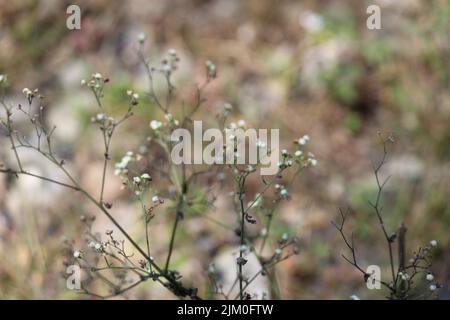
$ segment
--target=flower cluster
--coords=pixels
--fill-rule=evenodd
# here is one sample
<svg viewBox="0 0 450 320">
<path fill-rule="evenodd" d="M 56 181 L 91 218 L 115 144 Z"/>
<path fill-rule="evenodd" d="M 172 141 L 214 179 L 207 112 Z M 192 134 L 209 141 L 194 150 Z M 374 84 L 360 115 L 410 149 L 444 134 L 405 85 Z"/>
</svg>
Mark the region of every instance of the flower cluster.
<svg viewBox="0 0 450 320">
<path fill-rule="evenodd" d="M 207 75 L 208 79 L 213 79 L 217 77 L 217 68 L 215 64 L 212 61 L 208 60 L 207 60 L 205 64 L 206 66 Z"/>
<path fill-rule="evenodd" d="M 121 161 L 115 164 L 115 175 L 119 176 L 123 176 L 127 174 L 128 172 L 128 165 L 132 162 L 136 160 L 136 157 L 132 151 L 128 151 L 124 157 L 122 157 Z"/>
<path fill-rule="evenodd" d="M 39 90 L 37 88 L 33 90 L 27 89 L 29 88 L 24 88 L 22 91 L 23 93 L 26 97 L 29 103 L 29 105 L 31 105 L 33 100 L 35 97 L 39 97 L 41 100 L 43 97 L 43 96 L 39 94 Z"/>
<path fill-rule="evenodd" d="M 109 82 L 109 79 L 102 76 L 103 75 L 97 72 L 92 74 L 90 79 L 87 81 L 84 79 L 81 80 L 81 85 L 86 85 L 90 88 L 92 89 L 96 96 L 96 97 L 100 98 L 103 97 L 103 93 L 104 85 Z"/>
</svg>

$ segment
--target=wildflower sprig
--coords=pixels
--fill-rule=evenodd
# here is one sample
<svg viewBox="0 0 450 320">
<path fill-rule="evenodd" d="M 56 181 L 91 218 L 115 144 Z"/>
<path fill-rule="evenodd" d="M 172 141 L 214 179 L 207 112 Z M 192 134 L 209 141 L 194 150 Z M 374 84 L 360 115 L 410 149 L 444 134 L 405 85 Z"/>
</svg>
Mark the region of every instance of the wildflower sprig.
<svg viewBox="0 0 450 320">
<path fill-rule="evenodd" d="M 293 180 L 303 168 L 317 164 L 301 143 L 297 150 L 281 150 L 282 161 L 275 176 L 261 178 L 261 187 L 250 202 L 246 197 L 247 181 L 255 178 L 261 164 L 218 165 L 213 168 L 199 168 L 173 164 L 170 153 L 173 143 L 169 138 L 169 133 L 176 128 L 190 129 L 195 116 L 205 102 L 204 90 L 218 75 L 217 66 L 211 61 L 206 61 L 204 80 L 196 89 L 192 102 L 185 105 L 185 99 L 180 97 L 173 82 L 173 75 L 178 69 L 180 59 L 177 50 L 170 49 L 160 63 L 153 64 L 144 55 L 145 35 L 138 35 L 138 56 L 147 74 L 149 86 L 146 93 L 140 93 L 130 89 L 125 92 L 129 105 L 123 107 L 123 114 L 119 117 L 110 111 L 103 97 L 108 94 L 109 78 L 94 72 L 89 79 L 80 81 L 93 95 L 97 110 L 93 110 L 92 123 L 100 132 L 102 139 L 102 169 L 98 195 L 87 191 L 65 165 L 67 160 L 60 158 L 53 146 L 52 135 L 56 127 L 49 127 L 44 120 L 45 101 L 38 89 L 23 91 L 28 107 L 7 105 L 2 94 L 0 100 L 6 115 L 0 119 L 9 139 L 17 167 L 0 167 L 0 172 L 16 176 L 27 175 L 77 191 L 100 212 L 109 219 L 111 226 L 104 232 L 100 234 L 93 231 L 94 216 L 82 216 L 81 220 L 86 228 L 84 246 L 67 241 L 67 263 L 77 263 L 87 274 L 87 279 L 83 282 L 81 292 L 100 298 L 107 298 L 126 293 L 144 281 L 151 280 L 160 284 L 178 297 L 198 299 L 200 295 L 196 287 L 186 285 L 181 273 L 174 268 L 173 255 L 179 243 L 177 236 L 185 218 L 193 214 L 202 215 L 206 208 L 212 207 L 218 195 L 225 187 L 225 183 L 230 177 L 234 180 L 235 194 L 233 202 L 237 216 L 235 228 L 221 221 L 214 221 L 219 225 L 234 231 L 239 238 L 239 256 L 236 261 L 238 269 L 235 286 L 239 285 L 238 298 L 243 299 L 251 296 L 246 287 L 259 275 L 267 275 L 274 266 L 298 252 L 298 244 L 294 237 L 284 236 L 275 240 L 275 246 L 270 255 L 263 253 L 264 243 L 269 239 L 271 222 L 278 204 L 290 198 L 289 188 Z M 151 104 L 158 107 L 162 114 L 146 121 L 149 125 L 148 136 L 138 149 L 124 152 L 111 169 L 111 145 L 118 127 L 133 115 L 135 108 L 146 102 L 148 97 Z M 142 238 L 136 238 L 113 216 L 115 207 L 105 190 L 110 178 L 106 173 L 112 169 L 129 193 L 130 199 L 139 203 L 145 237 L 145 247 Z M 19 148 L 30 148 L 53 163 L 68 181 L 60 181 L 26 171 L 20 157 Z M 168 210 L 166 216 L 172 224 L 165 257 L 155 257 L 151 254 L 153 242 L 159 240 L 151 232 L 150 223 L 164 209 Z M 13 122 L 13 111 L 23 112 L 34 128 L 37 136 L 36 143 L 31 143 L 17 132 Z M 223 112 L 218 117 L 219 125 L 226 135 L 233 135 L 235 130 L 248 128 L 244 118 L 227 124 L 228 117 L 234 112 L 230 104 L 224 104 Z M 247 257 L 252 253 L 256 255 L 263 268 L 250 278 L 244 279 L 242 270 L 246 267 Z M 260 224 L 266 231 L 263 237 L 251 237 L 247 232 L 247 226 Z M 92 291 L 94 281 L 102 282 L 109 290 L 106 294 Z M 155 77 L 162 77 L 166 85 L 164 90 L 156 92 L 154 87 Z M 263 143 L 258 141 L 258 147 L 276 153 Z M 290 170 L 294 170 L 291 181 L 284 181 Z M 271 203 L 267 194 L 272 190 L 276 193 Z M 6 76 L 0 76 L 0 84 L 2 88 L 6 82 Z M 270 215 L 259 215 L 269 206 Z M 305 153 L 307 157 L 297 156 L 299 150 Z M 255 249 L 260 244 L 260 250 Z"/>
<path fill-rule="evenodd" d="M 384 217 L 383 208 L 381 204 L 381 199 L 384 188 L 389 179 L 389 177 L 382 181 L 380 177 L 380 172 L 387 160 L 387 148 L 389 143 L 393 143 L 394 139 L 390 134 L 385 136 L 379 132 L 379 136 L 383 149 L 383 153 L 380 161 L 374 168 L 374 172 L 377 188 L 377 193 L 374 201 L 369 201 L 369 204 L 372 208 L 376 217 L 386 243 L 391 279 L 387 281 L 374 279 L 387 290 L 389 299 L 404 300 L 408 299 L 427 298 L 433 295 L 436 289 L 440 287 L 439 283 L 435 281 L 431 270 L 432 264 L 431 260 L 432 258 L 431 251 L 438 243 L 433 239 L 428 246 L 421 247 L 413 253 L 413 257 L 407 261 L 406 254 L 406 237 L 407 227 L 403 224 L 394 232 L 389 232 L 384 222 Z M 345 212 L 340 209 L 341 223 L 332 222 L 334 226 L 339 232 L 351 256 L 341 255 L 344 259 L 362 274 L 365 283 L 372 277 L 361 264 L 357 257 L 353 233 L 349 237 L 346 233 L 344 229 L 349 212 Z M 431 282 L 426 290 L 421 289 L 420 280 L 426 280 Z M 394 258 L 394 243 L 397 243 L 398 257 L 396 262 Z"/>
</svg>

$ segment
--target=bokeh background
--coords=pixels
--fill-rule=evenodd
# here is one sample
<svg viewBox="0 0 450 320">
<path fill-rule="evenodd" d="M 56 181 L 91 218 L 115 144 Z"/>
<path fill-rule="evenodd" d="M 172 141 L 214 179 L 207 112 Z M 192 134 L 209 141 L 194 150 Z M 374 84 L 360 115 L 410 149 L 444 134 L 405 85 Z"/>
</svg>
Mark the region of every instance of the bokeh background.
<svg viewBox="0 0 450 320">
<path fill-rule="evenodd" d="M 147 82 L 135 52 L 138 33 L 147 34 L 146 49 L 156 64 L 169 48 L 176 48 L 182 60 L 174 82 L 180 94 L 192 92 L 193 85 L 204 77 L 204 61 L 208 59 L 217 63 L 219 77 L 206 91 L 207 102 L 200 116 L 212 119 L 224 101 L 234 104 L 233 116 L 259 128 L 279 128 L 284 145 L 308 132 L 311 138 L 310 149 L 319 161 L 318 166 L 302 175 L 291 192 L 293 198 L 277 213 L 275 234 L 297 234 L 306 243 L 301 254 L 276 267 L 281 297 L 289 299 L 347 299 L 352 293 L 367 298 L 381 297 L 377 292 L 366 290 L 358 273 L 340 257 L 345 247 L 329 221 L 336 219 L 339 206 L 353 211 L 349 227 L 354 229 L 360 257 L 364 264 L 378 264 L 387 267 L 387 257 L 382 236 L 367 202 L 377 192 L 372 167 L 382 152 L 377 132 L 391 132 L 395 138 L 383 174 L 392 176 L 384 198 L 385 223 L 392 232 L 404 220 L 408 228 L 407 247 L 409 253 L 433 239 L 440 242 L 434 256 L 433 270 L 442 285 L 441 298 L 450 298 L 450 205 L 450 2 L 443 0 L 372 0 L 274 1 L 256 0 L 82 1 L 0 1 L 0 73 L 8 75 L 10 86 L 7 99 L 13 103 L 24 103 L 22 88 L 38 88 L 46 97 L 48 122 L 57 124 L 58 153 L 62 154 L 87 189 L 97 193 L 102 164 L 100 136 L 90 123 L 90 118 L 96 113 L 95 102 L 86 88 L 80 87 L 80 80 L 97 71 L 110 78 L 104 99 L 112 109 L 120 111 L 127 104 L 126 89 L 134 88 L 143 95 Z M 71 192 L 28 178 L 10 179 L 2 175 L 0 179 L 0 298 L 84 298 L 65 288 L 62 242 L 64 238 L 82 241 L 80 215 L 96 212 Z M 208 285 L 203 271 L 219 253 L 215 248 L 236 243 L 235 236 L 200 217 L 184 220 L 183 230 L 178 236 L 174 263 L 188 279 L 192 276 L 203 291 Z M 129 149 L 136 148 L 145 136 L 149 120 L 159 116 L 146 100 L 129 124 L 122 128 L 113 150 L 114 160 Z M 110 169 L 106 194 L 114 204 L 114 215 L 132 230 L 137 230 L 136 204 L 129 201 Z M 172 294 L 148 282 L 126 295 L 130 298 L 173 298 Z M 76 3 L 82 8 L 82 30 L 72 32 L 66 28 L 66 7 Z M 154 232 L 164 251 L 171 224 L 163 212 L 155 219 Z M 381 5 L 382 30 L 367 30 L 366 9 L 369 4 Z M 55 168 L 29 153 L 23 155 L 27 168 L 51 175 Z M 0 161 L 11 165 L 9 146 L 2 132 L 0 139 Z M 109 223 L 99 216 L 95 224 L 97 230 L 108 228 Z M 217 217 L 227 216 L 219 207 L 203 213 Z"/>
</svg>

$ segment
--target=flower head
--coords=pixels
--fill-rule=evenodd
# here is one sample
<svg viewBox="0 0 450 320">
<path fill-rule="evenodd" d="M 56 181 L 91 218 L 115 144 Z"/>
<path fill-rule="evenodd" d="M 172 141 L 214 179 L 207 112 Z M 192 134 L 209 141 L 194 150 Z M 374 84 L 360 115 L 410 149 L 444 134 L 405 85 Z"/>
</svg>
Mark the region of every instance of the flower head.
<svg viewBox="0 0 450 320">
<path fill-rule="evenodd" d="M 156 195 L 152 197 L 152 201 L 154 205 L 156 205 L 160 203 L 160 200 L 158 196 Z"/>
<path fill-rule="evenodd" d="M 146 38 L 146 37 L 145 33 L 141 32 L 138 36 L 138 41 L 141 45 L 142 44 L 145 42 Z"/>
<path fill-rule="evenodd" d="M 152 120 L 150 123 L 150 128 L 156 131 L 157 131 L 162 127 L 162 123 L 161 122 L 156 120 Z"/>
</svg>

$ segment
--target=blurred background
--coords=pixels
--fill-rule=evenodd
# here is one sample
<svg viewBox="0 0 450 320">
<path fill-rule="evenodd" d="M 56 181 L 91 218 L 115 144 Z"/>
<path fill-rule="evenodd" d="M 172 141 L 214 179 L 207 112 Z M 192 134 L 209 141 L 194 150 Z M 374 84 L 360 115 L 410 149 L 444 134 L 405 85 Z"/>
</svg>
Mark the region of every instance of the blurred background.
<svg viewBox="0 0 450 320">
<path fill-rule="evenodd" d="M 407 247 L 409 255 L 418 247 L 436 239 L 439 245 L 434 255 L 433 271 L 443 286 L 439 297 L 450 298 L 450 205 L 450 2 L 446 0 L 372 0 L 274 1 L 256 0 L 82 1 L 0 1 L 0 73 L 8 75 L 10 85 L 6 99 L 13 104 L 24 103 L 23 88 L 38 88 L 46 98 L 48 122 L 56 124 L 55 138 L 58 149 L 87 190 L 97 192 L 102 165 L 101 137 L 89 120 L 97 112 L 94 99 L 80 81 L 96 71 L 111 79 L 105 92 L 105 103 L 118 112 L 127 106 L 126 90 L 132 88 L 143 95 L 148 83 L 136 55 L 137 37 L 143 31 L 147 36 L 145 50 L 157 65 L 169 48 L 175 48 L 181 58 L 174 82 L 180 95 L 187 94 L 204 78 L 204 60 L 212 60 L 218 66 L 218 78 L 207 90 L 201 117 L 213 118 L 225 101 L 234 105 L 233 118 L 245 119 L 249 125 L 261 128 L 280 128 L 282 144 L 287 146 L 307 132 L 311 138 L 310 149 L 319 161 L 318 167 L 304 173 L 291 191 L 292 199 L 277 212 L 274 235 L 297 234 L 306 244 L 298 255 L 278 266 L 276 271 L 281 298 L 290 299 L 347 299 L 352 293 L 364 298 L 381 298 L 379 293 L 365 289 L 359 274 L 340 257 L 346 248 L 330 222 L 338 217 L 338 207 L 352 209 L 348 227 L 354 230 L 359 257 L 364 265 L 378 264 L 387 270 L 388 260 L 382 236 L 368 202 L 377 193 L 372 167 L 383 152 L 376 132 L 391 132 L 395 138 L 383 174 L 392 176 L 385 194 L 383 205 L 387 228 L 393 232 L 404 220 L 408 228 Z M 82 242 L 83 225 L 78 221 L 81 214 L 96 214 L 95 210 L 71 192 L 30 178 L 13 179 L 2 175 L 0 179 L 0 298 L 48 299 L 85 298 L 65 288 L 62 242 L 64 238 Z M 201 291 L 208 287 L 206 272 L 208 264 L 221 253 L 215 249 L 236 242 L 233 232 L 221 230 L 206 220 L 196 217 L 184 221 L 173 263 L 187 279 L 194 278 Z M 145 137 L 149 121 L 161 116 L 144 100 L 128 124 L 121 128 L 113 148 L 113 159 L 117 161 L 128 149 L 136 149 Z M 120 181 L 110 169 L 106 193 L 114 205 L 114 215 L 138 235 L 138 218 L 131 216 L 137 207 L 120 188 Z M 153 223 L 156 251 L 165 249 L 171 226 L 162 210 Z M 129 298 L 174 298 L 162 286 L 146 283 L 125 295 Z M 24 162 L 29 170 L 51 175 L 55 168 L 31 153 L 23 153 Z M 371 3 L 381 6 L 382 30 L 368 30 L 366 9 Z M 66 9 L 72 3 L 81 7 L 81 30 L 68 31 Z M 3 131 L 0 140 L 0 163 L 14 164 Z M 111 226 L 99 215 L 93 227 L 101 231 Z M 218 206 L 203 213 L 216 217 L 228 214 Z M 16 126 L 29 129 L 23 119 L 16 118 Z M 230 183 L 224 191 L 233 191 Z"/>
</svg>

